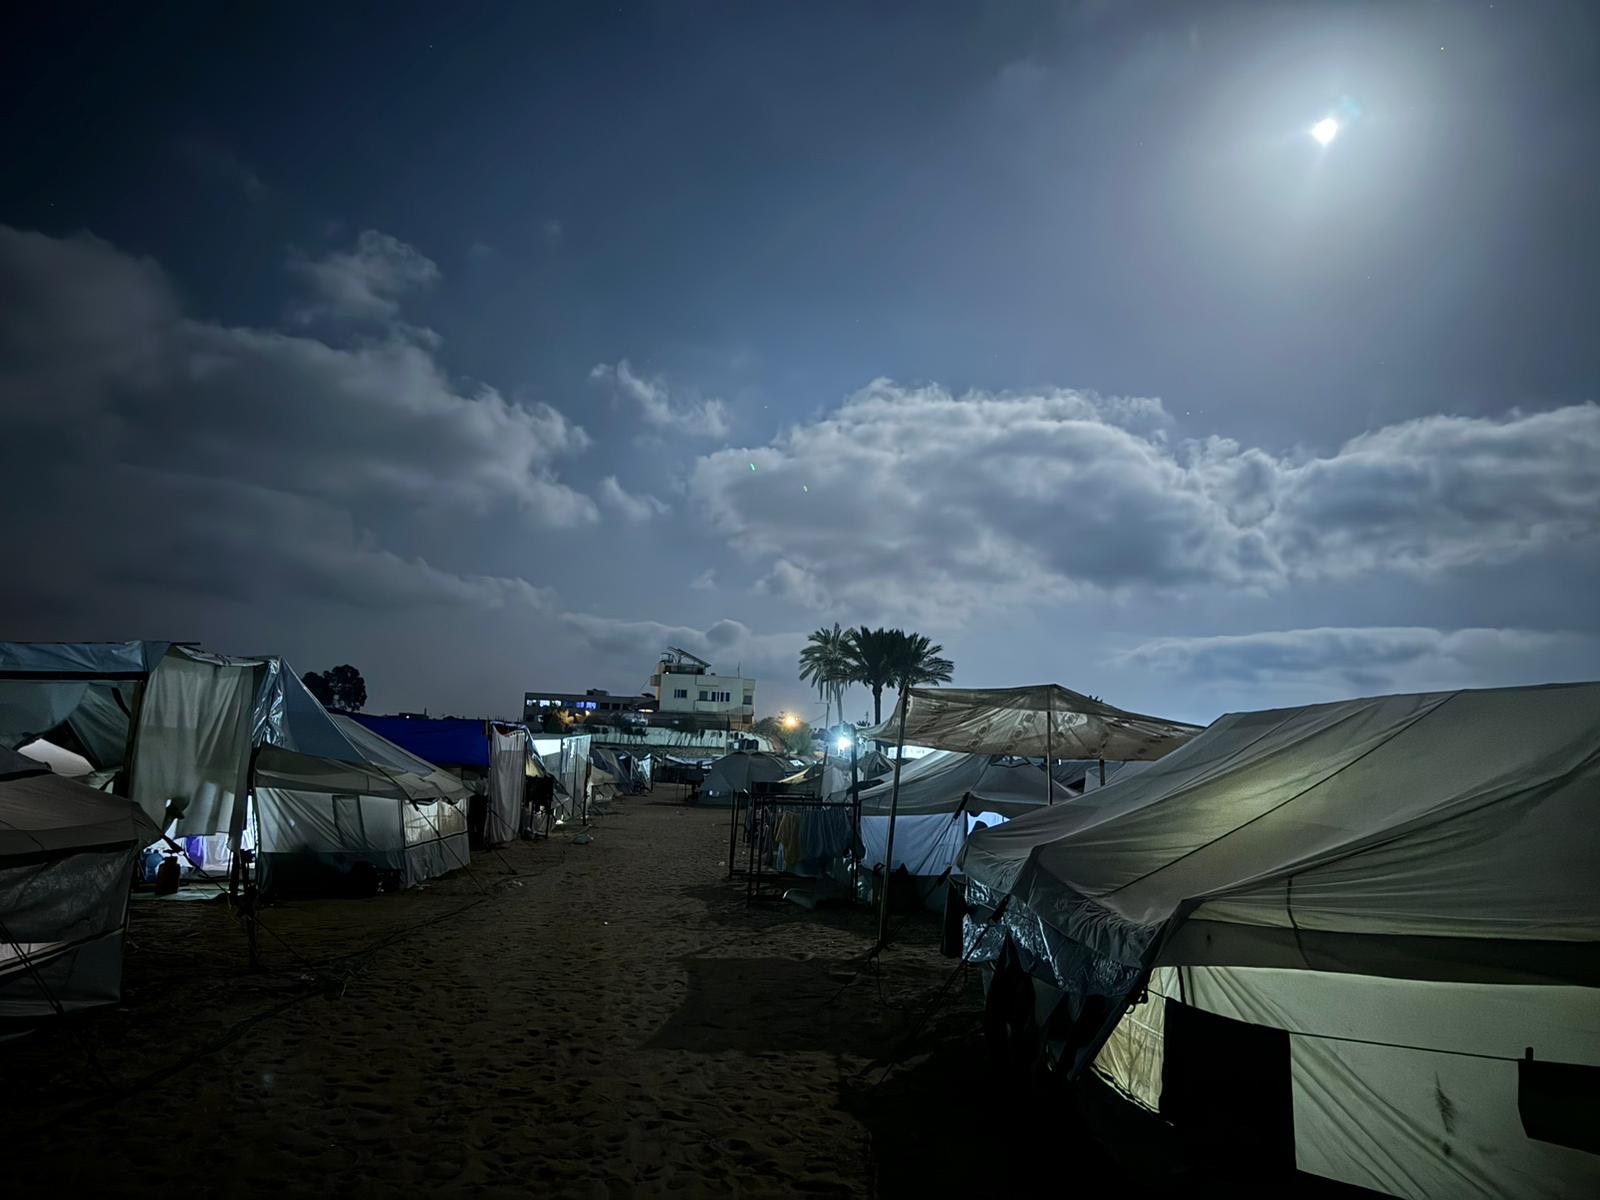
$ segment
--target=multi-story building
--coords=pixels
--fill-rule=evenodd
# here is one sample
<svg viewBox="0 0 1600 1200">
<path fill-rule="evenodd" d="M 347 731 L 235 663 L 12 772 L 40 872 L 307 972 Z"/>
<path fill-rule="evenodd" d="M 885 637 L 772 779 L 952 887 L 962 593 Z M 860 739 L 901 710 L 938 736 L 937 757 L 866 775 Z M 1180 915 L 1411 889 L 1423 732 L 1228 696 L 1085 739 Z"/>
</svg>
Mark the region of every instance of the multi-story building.
<svg viewBox="0 0 1600 1200">
<path fill-rule="evenodd" d="M 738 675 L 722 675 L 713 672 L 709 663 L 677 647 L 668 647 L 659 661 L 650 681 L 655 691 L 657 715 L 663 720 L 688 718 L 692 724 L 702 721 L 707 725 L 732 730 L 749 730 L 754 724 L 755 681 Z"/>
<path fill-rule="evenodd" d="M 668 645 L 650 678 L 651 692 L 615 696 L 599 687 L 583 691 L 529 691 L 523 695 L 523 721 L 539 726 L 555 711 L 598 731 L 597 735 L 620 743 L 659 742 L 676 746 L 706 742 L 707 746 L 724 746 L 734 750 L 755 723 L 755 678 L 715 674 L 707 660 Z"/>
<path fill-rule="evenodd" d="M 525 693 L 524 720 L 538 720 L 548 710 L 562 710 L 574 716 L 586 716 L 590 714 L 603 714 L 612 715 L 630 713 L 647 715 L 656 711 L 657 699 L 653 692 L 614 696 L 603 689 L 590 689 L 580 693 L 542 691 Z"/>
</svg>

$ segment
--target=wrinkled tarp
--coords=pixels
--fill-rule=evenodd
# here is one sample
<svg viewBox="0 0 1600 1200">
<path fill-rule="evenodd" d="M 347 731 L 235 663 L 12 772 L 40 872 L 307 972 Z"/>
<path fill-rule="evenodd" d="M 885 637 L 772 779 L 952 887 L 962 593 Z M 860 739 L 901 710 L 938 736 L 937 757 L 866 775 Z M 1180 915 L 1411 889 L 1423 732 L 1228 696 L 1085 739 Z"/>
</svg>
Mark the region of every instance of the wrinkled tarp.
<svg viewBox="0 0 1600 1200">
<path fill-rule="evenodd" d="M 905 741 L 910 744 L 954 751 L 1024 757 L 1140 761 L 1159 759 L 1200 733 L 1199 726 L 1128 712 L 1055 684 L 1001 689 L 911 688 L 911 705 L 906 718 Z M 899 739 L 901 711 L 907 699 L 903 695 L 888 720 L 861 735 L 890 743 Z"/>
<path fill-rule="evenodd" d="M 1600 781 L 1600 683 L 1382 697 L 1225 716 L 1192 742 L 1134 777 L 971 837 L 963 857 L 970 899 L 985 913 L 1011 898 L 999 925 L 1039 970 L 1070 995 L 1099 997 L 1107 1023 L 1081 1033 L 1071 1068 L 1082 1068 L 1153 964 L 1256 966 L 1454 981 L 1596 985 L 1600 975 L 1600 822 L 1594 821 L 1594 796 Z"/>
<path fill-rule="evenodd" d="M 123 926 L 138 851 L 160 833 L 135 804 L 52 774 L 38 763 L 0 747 L 0 911 L 9 939 L 0 939 L 0 1018 L 34 1018 L 95 1004 L 115 1002 L 120 996 Z"/>
</svg>

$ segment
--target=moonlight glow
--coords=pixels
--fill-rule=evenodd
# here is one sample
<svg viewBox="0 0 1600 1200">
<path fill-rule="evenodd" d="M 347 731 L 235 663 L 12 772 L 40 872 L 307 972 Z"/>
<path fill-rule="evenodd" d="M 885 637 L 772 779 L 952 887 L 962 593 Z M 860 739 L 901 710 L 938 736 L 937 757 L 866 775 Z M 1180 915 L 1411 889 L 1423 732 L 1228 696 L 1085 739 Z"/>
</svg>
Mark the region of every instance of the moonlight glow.
<svg viewBox="0 0 1600 1200">
<path fill-rule="evenodd" d="M 1310 135 L 1322 145 L 1326 146 L 1338 135 L 1340 128 L 1338 121 L 1331 117 L 1325 117 L 1310 128 Z"/>
</svg>

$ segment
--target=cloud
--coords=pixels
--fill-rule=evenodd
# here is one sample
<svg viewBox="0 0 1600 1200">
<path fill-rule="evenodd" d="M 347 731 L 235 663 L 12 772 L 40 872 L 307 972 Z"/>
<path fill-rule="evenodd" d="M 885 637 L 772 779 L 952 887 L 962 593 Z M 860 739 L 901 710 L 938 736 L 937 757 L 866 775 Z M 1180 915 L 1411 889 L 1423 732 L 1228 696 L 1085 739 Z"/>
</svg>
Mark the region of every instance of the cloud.
<svg viewBox="0 0 1600 1200">
<path fill-rule="evenodd" d="M 396 336 L 340 348 L 315 339 L 185 318 L 160 268 L 87 236 L 62 240 L 0 228 L 0 407 L 14 432 L 46 438 L 57 458 L 91 471 L 115 463 L 237 482 L 342 501 L 398 501 L 426 509 L 484 512 L 511 506 L 532 524 L 567 528 L 598 520 L 596 504 L 555 477 L 555 461 L 587 448 L 587 434 L 550 406 L 516 404 L 488 386 L 465 391 L 452 384 L 428 349 Z"/>
<path fill-rule="evenodd" d="M 554 218 L 547 218 L 542 225 L 542 233 L 548 245 L 555 246 L 560 245 L 564 238 L 564 226 L 561 220 Z"/>
<path fill-rule="evenodd" d="M 634 522 L 643 522 L 667 514 L 670 510 L 668 506 L 653 495 L 628 493 L 621 485 L 614 474 L 602 478 L 598 491 L 599 500 L 625 519 Z"/>
<path fill-rule="evenodd" d="M 1147 669 L 1168 678 L 1211 684 L 1242 683 L 1292 687 L 1332 696 L 1348 695 L 1351 689 L 1371 691 L 1426 690 L 1525 683 L 1562 678 L 1582 678 L 1600 664 L 1600 636 L 1575 632 L 1498 628 L 1439 629 L 1427 627 L 1326 627 L 1219 636 L 1161 638 L 1144 642 L 1117 656 L 1122 666 Z"/>
<path fill-rule="evenodd" d="M 360 233 L 351 249 L 331 252 L 315 260 L 299 251 L 292 252 L 288 263 L 289 271 L 307 286 L 311 298 L 291 309 L 292 318 L 303 324 L 328 318 L 364 321 L 390 321 L 398 316 L 403 295 L 430 287 L 441 277 L 437 264 L 408 244 L 370 228 Z"/>
<path fill-rule="evenodd" d="M 1600 407 L 1590 404 L 1495 419 L 1435 416 L 1394 425 L 1354 438 L 1326 457 L 1278 454 L 1219 438 L 1179 441 L 1159 400 L 1109 397 L 1067 390 L 953 395 L 938 386 L 907 387 L 879 379 L 818 420 L 794 426 L 765 446 L 721 450 L 698 459 L 688 483 L 691 507 L 765 572 L 760 589 L 817 608 L 852 606 L 870 615 L 961 617 L 977 609 L 1095 595 L 1180 594 L 1223 589 L 1267 595 L 1292 584 L 1399 572 L 1417 576 L 1550 554 L 1593 554 L 1600 541 Z"/>
<path fill-rule="evenodd" d="M 201 140 L 189 139 L 177 143 L 178 152 L 191 168 L 200 174 L 212 177 L 235 189 L 252 203 L 259 202 L 266 197 L 268 190 L 255 169 L 236 154 L 225 147 Z"/>
<path fill-rule="evenodd" d="M 691 589 L 699 591 L 714 591 L 718 586 L 715 569 L 708 568 L 693 579 L 689 585 Z"/>
<path fill-rule="evenodd" d="M 627 359 L 623 359 L 614 364 L 597 364 L 590 372 L 590 379 L 608 384 L 616 396 L 634 405 L 645 423 L 657 429 L 690 435 L 717 438 L 725 437 L 729 428 L 728 410 L 724 402 L 715 398 L 691 401 L 675 400 L 660 377 L 648 379 L 635 373 Z"/>
</svg>

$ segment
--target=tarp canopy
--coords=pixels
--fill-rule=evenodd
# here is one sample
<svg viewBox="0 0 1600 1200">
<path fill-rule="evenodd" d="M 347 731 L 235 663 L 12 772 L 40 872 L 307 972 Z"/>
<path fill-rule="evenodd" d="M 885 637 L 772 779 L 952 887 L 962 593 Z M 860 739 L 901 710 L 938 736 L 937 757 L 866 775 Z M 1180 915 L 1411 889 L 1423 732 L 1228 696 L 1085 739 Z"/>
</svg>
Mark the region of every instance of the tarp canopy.
<svg viewBox="0 0 1600 1200">
<path fill-rule="evenodd" d="M 37 762 L 0 747 L 0 916 L 6 931 L 0 938 L 0 1019 L 33 1019 L 57 1011 L 116 1001 L 120 997 L 123 927 L 138 850 L 160 833 L 146 815 L 128 799 L 109 795 L 52 774 Z"/>
<path fill-rule="evenodd" d="M 1160 759 L 1198 734 L 1202 727 L 1129 712 L 1055 684 L 1046 684 L 1014 688 L 984 689 L 912 688 L 905 729 L 905 743 L 952 751 L 1032 757 L 1142 761 Z M 893 743 L 899 739 L 901 713 L 908 697 L 902 696 L 890 718 L 862 736 Z"/>
<path fill-rule="evenodd" d="M 1070 990 L 1084 968 L 1096 963 L 1133 985 L 1153 963 L 1291 968 L 1441 980 L 1600 985 L 1600 819 L 1600 683 L 1391 696 L 1224 716 L 1188 745 L 1141 772 L 1077 800 L 978 834 L 968 843 L 963 867 L 981 895 L 1014 897 L 1011 913 L 1048 952 L 1056 977 Z"/>
</svg>

